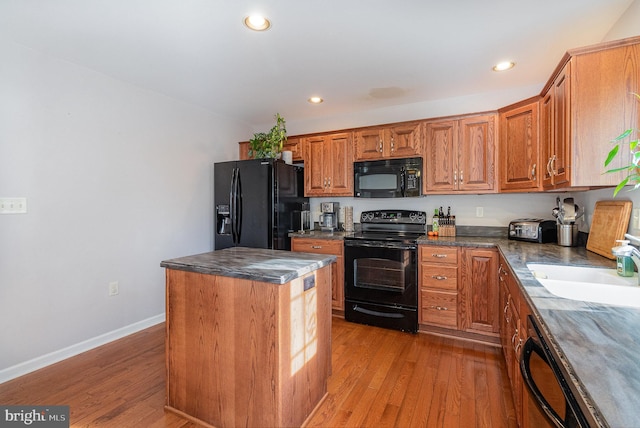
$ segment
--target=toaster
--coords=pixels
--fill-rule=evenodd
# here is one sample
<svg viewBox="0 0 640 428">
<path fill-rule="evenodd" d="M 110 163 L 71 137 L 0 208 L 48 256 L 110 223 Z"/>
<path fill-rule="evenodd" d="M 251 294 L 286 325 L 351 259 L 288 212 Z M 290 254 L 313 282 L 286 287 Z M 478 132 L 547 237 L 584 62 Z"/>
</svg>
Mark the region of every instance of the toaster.
<svg viewBox="0 0 640 428">
<path fill-rule="evenodd" d="M 556 223 L 554 220 L 532 219 L 517 219 L 509 222 L 508 237 L 510 239 L 538 243 L 546 243 L 557 242 L 557 232 Z"/>
</svg>

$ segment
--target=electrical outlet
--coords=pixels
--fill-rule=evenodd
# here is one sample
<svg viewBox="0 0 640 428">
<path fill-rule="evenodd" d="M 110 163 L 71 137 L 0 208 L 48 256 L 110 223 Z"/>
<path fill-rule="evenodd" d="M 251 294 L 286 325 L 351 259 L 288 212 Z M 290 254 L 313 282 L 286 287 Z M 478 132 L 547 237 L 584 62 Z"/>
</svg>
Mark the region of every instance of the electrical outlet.
<svg viewBox="0 0 640 428">
<path fill-rule="evenodd" d="M 632 229 L 640 229 L 640 208 L 635 208 L 634 210 L 633 208 L 632 221 Z"/>
<path fill-rule="evenodd" d="M 119 285 L 118 281 L 112 281 L 114 282 L 110 282 L 108 288 L 108 292 L 109 296 L 114 296 L 119 294 Z"/>
<path fill-rule="evenodd" d="M 483 212 L 483 207 L 476 207 L 476 217 L 483 217 L 484 213 Z"/>
<path fill-rule="evenodd" d="M 0 214 L 20 214 L 27 213 L 27 204 L 26 198 L 0 198 Z"/>
</svg>

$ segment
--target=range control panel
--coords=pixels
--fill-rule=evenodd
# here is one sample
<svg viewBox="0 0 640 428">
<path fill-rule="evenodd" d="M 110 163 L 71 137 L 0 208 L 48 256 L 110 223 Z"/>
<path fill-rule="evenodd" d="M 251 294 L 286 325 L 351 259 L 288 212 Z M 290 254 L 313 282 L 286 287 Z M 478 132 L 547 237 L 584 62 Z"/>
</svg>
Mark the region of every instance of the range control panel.
<svg viewBox="0 0 640 428">
<path fill-rule="evenodd" d="M 363 211 L 361 214 L 361 223 L 390 223 L 413 224 L 426 224 L 426 213 L 421 211 L 399 210 L 380 210 L 376 211 Z"/>
</svg>

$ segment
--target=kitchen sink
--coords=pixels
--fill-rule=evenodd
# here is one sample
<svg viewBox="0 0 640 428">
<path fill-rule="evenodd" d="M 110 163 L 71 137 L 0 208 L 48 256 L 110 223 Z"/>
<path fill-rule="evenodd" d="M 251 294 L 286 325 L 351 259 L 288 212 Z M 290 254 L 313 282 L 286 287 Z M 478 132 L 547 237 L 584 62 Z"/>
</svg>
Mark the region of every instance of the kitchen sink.
<svg viewBox="0 0 640 428">
<path fill-rule="evenodd" d="M 559 297 L 575 300 L 624 306 L 640 307 L 640 286 L 638 286 L 638 276 L 637 272 L 633 277 L 622 277 L 617 274 L 616 269 L 529 263 L 527 266 L 537 280 L 551 293 Z"/>
</svg>

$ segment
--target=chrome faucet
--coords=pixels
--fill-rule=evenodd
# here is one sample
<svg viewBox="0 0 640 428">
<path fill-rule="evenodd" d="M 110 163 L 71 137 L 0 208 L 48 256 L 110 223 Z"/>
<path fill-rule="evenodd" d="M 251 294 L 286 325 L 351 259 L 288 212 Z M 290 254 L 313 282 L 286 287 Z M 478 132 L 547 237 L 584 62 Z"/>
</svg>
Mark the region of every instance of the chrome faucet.
<svg viewBox="0 0 640 428">
<path fill-rule="evenodd" d="M 623 256 L 630 257 L 633 261 L 639 273 L 638 278 L 638 285 L 640 285 L 640 250 L 634 246 L 629 244 L 624 244 L 612 248 L 612 254 L 618 257 Z M 640 244 L 640 238 L 629 234 L 625 234 L 625 237 L 630 241 Z"/>
</svg>

